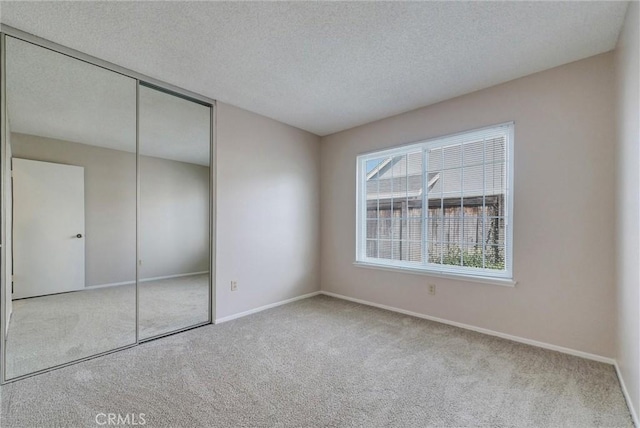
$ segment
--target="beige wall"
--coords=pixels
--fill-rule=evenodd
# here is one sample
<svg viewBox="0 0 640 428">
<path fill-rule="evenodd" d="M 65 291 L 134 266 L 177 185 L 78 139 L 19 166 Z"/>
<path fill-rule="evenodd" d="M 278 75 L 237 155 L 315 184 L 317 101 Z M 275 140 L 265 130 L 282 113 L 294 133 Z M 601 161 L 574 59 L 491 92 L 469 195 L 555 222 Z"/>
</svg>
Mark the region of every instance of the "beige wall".
<svg viewBox="0 0 640 428">
<path fill-rule="evenodd" d="M 136 191 L 136 175 L 135 154 L 127 152 L 29 135 L 14 133 L 12 137 L 14 157 L 82 166 L 85 170 L 85 269 L 87 286 L 114 284 L 135 281 Z M 142 156 L 140 160 L 141 175 L 141 229 L 140 255 L 143 260 L 140 275 L 141 279 L 180 274 L 208 271 L 208 198 L 209 168 L 203 166 Z"/>
<path fill-rule="evenodd" d="M 217 103 L 217 224 L 216 319 L 319 290 L 319 138 L 309 133 L 244 110 L 221 103 Z M 231 280 L 238 280 L 238 291 L 230 292 Z"/>
<path fill-rule="evenodd" d="M 209 235 L 209 194 L 210 168 L 205 166 L 145 156 L 140 156 L 140 257 L 142 261 L 139 278 L 143 279 L 209 271 Z"/>
<path fill-rule="evenodd" d="M 608 53 L 546 71 L 424 108 L 375 122 L 323 138 L 321 142 L 321 286 L 323 290 L 521 337 L 608 357 L 615 356 L 614 211 L 614 114 L 613 55 Z M 507 121 L 515 121 L 514 276 L 518 283 L 515 288 L 355 267 L 355 172 L 356 154 Z M 436 296 L 429 296 L 427 286 L 430 282 L 437 285 Z"/>
<path fill-rule="evenodd" d="M 640 411 L 640 274 L 639 228 L 640 218 L 639 200 L 640 196 L 640 160 L 639 87 L 640 71 L 639 44 L 640 8 L 638 2 L 632 2 L 629 7 L 623 29 L 618 44 L 615 57 L 617 80 L 617 108 L 616 112 L 618 141 L 616 170 L 617 174 L 617 244 L 616 249 L 618 297 L 617 301 L 618 325 L 618 338 L 617 359 L 623 379 L 636 412 Z"/>
</svg>

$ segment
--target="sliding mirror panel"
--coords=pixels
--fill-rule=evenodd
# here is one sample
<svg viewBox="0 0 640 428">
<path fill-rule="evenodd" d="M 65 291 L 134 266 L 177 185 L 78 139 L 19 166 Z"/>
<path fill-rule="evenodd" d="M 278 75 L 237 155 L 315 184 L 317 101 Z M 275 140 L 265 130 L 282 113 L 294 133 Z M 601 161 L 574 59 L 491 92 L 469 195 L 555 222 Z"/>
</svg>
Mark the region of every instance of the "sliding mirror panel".
<svg viewBox="0 0 640 428">
<path fill-rule="evenodd" d="M 6 270 L 5 378 L 10 379 L 102 353 L 136 343 L 136 80 L 12 37 L 6 37 L 6 101 L 7 109 L 4 162 L 6 246 L 4 253 Z"/>
<path fill-rule="evenodd" d="M 194 102 L 141 84 L 139 88 L 139 180 L 140 186 L 139 213 L 139 332 L 141 340 L 209 322 L 210 318 L 210 201 L 211 107 Z"/>
</svg>

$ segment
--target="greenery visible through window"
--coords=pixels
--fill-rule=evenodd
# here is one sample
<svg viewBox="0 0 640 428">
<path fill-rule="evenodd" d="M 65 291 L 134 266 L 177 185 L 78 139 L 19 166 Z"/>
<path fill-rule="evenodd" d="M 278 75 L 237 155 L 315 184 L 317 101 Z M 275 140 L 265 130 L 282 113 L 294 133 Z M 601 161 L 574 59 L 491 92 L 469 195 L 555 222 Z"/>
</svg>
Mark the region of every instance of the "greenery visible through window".
<svg viewBox="0 0 640 428">
<path fill-rule="evenodd" d="M 510 276 L 511 255 L 510 229 L 511 225 L 509 159 L 512 142 L 513 125 L 509 124 L 437 139 L 358 157 L 359 196 L 358 207 L 358 261 L 385 265 L 493 276 Z"/>
</svg>

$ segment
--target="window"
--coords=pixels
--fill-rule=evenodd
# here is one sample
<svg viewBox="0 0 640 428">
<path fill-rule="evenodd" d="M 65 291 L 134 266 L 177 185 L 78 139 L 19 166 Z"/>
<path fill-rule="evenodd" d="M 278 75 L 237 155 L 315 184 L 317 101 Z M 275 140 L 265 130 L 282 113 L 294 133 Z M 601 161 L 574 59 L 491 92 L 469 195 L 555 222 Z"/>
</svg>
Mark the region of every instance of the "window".
<svg viewBox="0 0 640 428">
<path fill-rule="evenodd" d="M 358 156 L 357 249 L 356 262 L 360 264 L 416 270 L 433 273 L 507 279 L 512 277 L 512 225 L 513 177 L 511 160 L 513 147 L 513 122 Z"/>
</svg>

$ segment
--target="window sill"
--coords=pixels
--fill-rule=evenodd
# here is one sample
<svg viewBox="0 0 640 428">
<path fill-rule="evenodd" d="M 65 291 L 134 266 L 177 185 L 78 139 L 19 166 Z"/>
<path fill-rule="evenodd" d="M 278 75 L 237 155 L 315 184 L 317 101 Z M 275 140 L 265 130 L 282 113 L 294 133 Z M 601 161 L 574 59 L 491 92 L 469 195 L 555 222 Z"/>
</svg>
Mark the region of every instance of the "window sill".
<svg viewBox="0 0 640 428">
<path fill-rule="evenodd" d="M 454 273 L 433 271 L 417 268 L 390 266 L 388 265 L 356 261 L 353 266 L 364 268 L 384 270 L 403 273 L 423 275 L 440 278 L 487 284 L 504 286 L 509 287 L 515 287 L 517 282 L 509 278 L 489 277 L 485 276 L 469 275 Z"/>
</svg>

